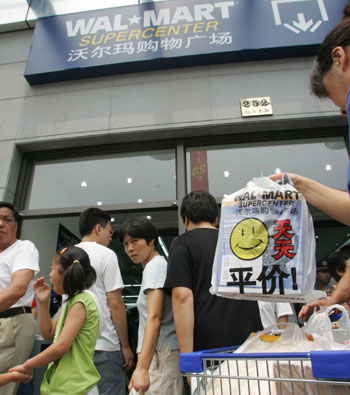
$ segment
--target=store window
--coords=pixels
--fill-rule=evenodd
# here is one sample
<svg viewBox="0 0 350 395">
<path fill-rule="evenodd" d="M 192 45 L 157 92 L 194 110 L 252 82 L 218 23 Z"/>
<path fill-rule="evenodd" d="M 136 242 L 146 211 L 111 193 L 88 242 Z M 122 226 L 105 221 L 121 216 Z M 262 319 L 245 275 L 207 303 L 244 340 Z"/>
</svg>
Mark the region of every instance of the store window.
<svg viewBox="0 0 350 395">
<path fill-rule="evenodd" d="M 129 154 L 118 154 L 102 157 L 92 157 L 58 161 L 42 162 L 34 164 L 34 170 L 30 189 L 25 207 L 28 210 L 98 205 L 135 204 L 173 200 L 176 200 L 176 181 L 175 150 L 162 150 Z"/>
<path fill-rule="evenodd" d="M 246 183 L 254 177 L 266 176 L 280 172 L 293 172 L 313 179 L 330 187 L 341 190 L 345 189 L 348 155 L 344 139 L 339 137 L 319 140 L 297 140 L 281 142 L 267 142 L 251 145 L 243 144 L 233 145 L 197 147 L 189 149 L 186 154 L 187 172 L 187 190 L 203 189 L 208 191 L 216 197 L 222 197 L 245 187 Z"/>
<path fill-rule="evenodd" d="M 290 171 L 307 176 L 336 189 L 344 189 L 345 185 L 348 156 L 345 140 L 341 137 L 293 140 L 276 142 L 198 146 L 184 150 L 183 144 L 173 148 L 139 152 L 77 157 L 73 159 L 37 161 L 33 162 L 32 175 L 29 187 L 22 190 L 24 202 L 22 207 L 25 213 L 20 238 L 32 240 L 39 248 L 42 275 L 48 278 L 49 268 L 52 255 L 58 246 L 63 234 L 74 241 L 80 238 L 78 226 L 79 214 L 84 208 L 99 205 L 110 213 L 113 219 L 112 228 L 115 233 L 110 246 L 117 254 L 124 281 L 127 286 L 124 292 L 125 301 L 132 306 L 135 301 L 141 277 L 140 268 L 129 260 L 117 238 L 117 232 L 122 222 L 132 216 L 148 215 L 158 228 L 164 247 L 161 252 L 165 257 L 173 238 L 184 231 L 181 220 L 178 215 L 178 207 L 185 193 L 195 189 L 206 189 L 220 201 L 225 194 L 232 193 L 244 187 L 251 178 L 278 172 Z M 332 220 L 310 206 L 314 219 L 317 248 L 316 252 L 317 260 L 323 259 L 327 254 L 344 244 L 349 244 L 350 234 L 348 228 Z M 176 166 L 179 173 L 176 178 Z M 187 161 L 182 160 L 184 154 Z"/>
<path fill-rule="evenodd" d="M 254 177 L 267 176 L 271 174 L 282 172 L 291 172 L 303 175 L 335 189 L 344 190 L 346 186 L 347 168 L 349 159 L 345 141 L 342 137 L 302 140 L 292 140 L 281 142 L 267 142 L 256 144 L 237 144 L 233 145 L 196 147 L 188 149 L 186 155 L 187 191 L 199 189 L 207 190 L 220 200 L 224 195 L 233 193 L 241 189 Z M 316 241 L 316 257 L 317 261 L 324 259 L 329 252 L 339 249 L 342 245 L 350 243 L 350 232 L 348 228 L 332 220 L 314 207 L 309 206 L 314 222 Z"/>
</svg>

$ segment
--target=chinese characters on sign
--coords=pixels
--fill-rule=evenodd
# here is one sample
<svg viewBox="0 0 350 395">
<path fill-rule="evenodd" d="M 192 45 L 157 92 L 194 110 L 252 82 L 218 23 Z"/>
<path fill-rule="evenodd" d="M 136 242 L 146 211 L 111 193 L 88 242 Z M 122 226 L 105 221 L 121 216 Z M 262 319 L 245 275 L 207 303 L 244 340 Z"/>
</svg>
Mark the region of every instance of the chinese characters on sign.
<svg viewBox="0 0 350 395">
<path fill-rule="evenodd" d="M 256 285 L 258 281 L 262 284 L 262 294 L 271 294 L 275 292 L 276 288 L 276 280 L 278 277 L 278 289 L 280 294 L 284 295 L 284 284 L 283 280 L 291 275 L 282 270 L 278 261 L 285 257 L 292 260 L 296 254 L 294 250 L 293 238 L 294 234 L 290 219 L 280 220 L 273 221 L 272 229 L 274 233 L 269 238 L 268 227 L 263 222 L 255 218 L 246 218 L 235 225 L 231 233 L 230 246 L 234 255 L 242 261 L 249 261 L 249 265 L 240 266 L 228 269 L 233 281 L 227 281 L 227 285 L 232 286 L 239 286 L 240 293 L 244 293 L 244 287 L 248 285 Z M 270 256 L 276 261 L 273 265 L 267 266 L 263 265 L 260 273 L 255 280 L 252 280 L 253 272 L 252 262 L 263 255 L 267 249 L 267 245 L 272 242 L 273 255 Z M 297 290 L 295 267 L 291 267 L 291 271 L 293 282 L 293 290 Z M 267 280 L 271 280 L 270 290 L 267 289 Z"/>
<path fill-rule="evenodd" d="M 261 188 L 253 189 L 248 182 L 247 187 L 223 199 L 222 206 L 216 264 L 217 291 L 220 296 L 231 295 L 240 295 L 252 299 L 257 296 L 263 300 L 272 297 L 279 300 L 302 298 L 305 284 L 304 277 L 304 262 L 303 233 L 305 229 L 302 224 L 307 206 L 305 201 L 301 194 L 289 185 L 279 188 L 274 182 L 272 190 Z M 263 177 L 255 180 L 266 180 Z"/>
<path fill-rule="evenodd" d="M 249 0 L 224 0 L 220 1 L 196 0 L 174 0 L 163 2 L 147 3 L 38 18 L 36 24 L 30 54 L 24 75 L 31 85 L 55 81 L 167 68 L 279 58 L 300 56 L 300 45 L 303 49 L 303 56 L 312 55 L 329 30 L 339 19 L 346 0 L 310 0 L 306 1 L 294 0 L 261 0 L 253 2 Z M 269 98 L 245 99 L 242 108 L 242 116 L 272 115 L 272 110 Z"/>
<path fill-rule="evenodd" d="M 295 255 L 293 251 L 294 247 L 292 241 L 293 235 L 295 234 L 291 232 L 292 230 L 289 219 L 285 220 L 277 221 L 274 222 L 275 225 L 272 230 L 278 232 L 272 236 L 275 240 L 275 244 L 274 249 L 277 253 L 272 256 L 275 260 L 278 260 L 284 255 L 291 259 L 293 259 Z"/>
<path fill-rule="evenodd" d="M 276 289 L 276 280 L 278 279 L 279 290 L 279 294 L 282 295 L 284 294 L 284 286 L 283 279 L 288 277 L 291 275 L 282 271 L 279 265 L 273 265 L 269 273 L 267 273 L 267 267 L 264 265 L 260 274 L 257 279 L 262 285 L 262 294 L 273 294 Z M 230 269 L 231 276 L 233 281 L 227 282 L 227 285 L 237 286 L 239 287 L 239 291 L 242 295 L 244 292 L 244 286 L 249 285 L 256 285 L 258 282 L 250 280 L 253 274 L 252 273 L 253 267 L 246 267 L 244 268 L 236 268 Z M 293 281 L 293 290 L 297 290 L 298 286 L 296 282 L 296 269 L 291 267 L 291 273 Z M 271 280 L 271 286 L 269 290 L 267 290 L 267 280 Z M 236 273 L 239 273 L 237 278 Z"/>
<path fill-rule="evenodd" d="M 232 43 L 232 37 L 229 32 L 223 32 L 221 33 L 215 33 L 204 35 L 196 35 L 187 37 L 186 39 L 173 37 L 156 40 L 146 39 L 148 40 L 133 42 L 135 41 L 130 41 L 122 42 L 128 39 L 126 38 L 120 38 L 121 43 L 104 46 L 99 44 L 109 41 L 109 39 L 104 39 L 103 36 L 98 39 L 94 38 L 91 42 L 91 44 L 97 44 L 96 47 L 73 48 L 67 53 L 67 62 L 74 62 L 78 60 L 87 60 L 90 58 L 102 58 L 107 56 L 112 57 L 121 54 L 125 54 L 130 55 L 151 52 L 157 52 L 159 48 L 164 51 L 176 50 L 184 48 L 190 48 L 192 41 L 200 39 L 205 40 L 210 45 L 215 45 L 220 46 L 230 44 Z"/>
</svg>

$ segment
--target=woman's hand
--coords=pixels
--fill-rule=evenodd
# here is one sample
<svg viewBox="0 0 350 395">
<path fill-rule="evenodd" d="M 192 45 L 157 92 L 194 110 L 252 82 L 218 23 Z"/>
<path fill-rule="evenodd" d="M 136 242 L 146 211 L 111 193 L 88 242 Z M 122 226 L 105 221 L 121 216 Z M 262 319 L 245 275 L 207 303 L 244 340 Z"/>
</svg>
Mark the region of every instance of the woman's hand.
<svg viewBox="0 0 350 395">
<path fill-rule="evenodd" d="M 278 181 L 281 180 L 284 175 L 288 175 L 294 186 L 298 191 L 300 187 L 300 186 L 305 178 L 306 177 L 301 176 L 297 174 L 291 173 L 277 173 L 279 174 L 274 174 L 269 176 L 270 179 L 274 181 Z"/>
<path fill-rule="evenodd" d="M 35 282 L 33 287 L 35 295 L 36 298 L 39 303 L 45 303 L 49 302 L 51 294 L 51 290 L 49 284 L 45 283 L 45 279 L 46 278 L 42 277 L 38 279 Z"/>
<path fill-rule="evenodd" d="M 327 299 L 318 299 L 303 306 L 300 311 L 298 317 L 302 319 L 303 321 L 307 321 L 310 316 L 314 311 L 316 308 L 316 311 L 324 309 L 327 307 Z"/>
</svg>

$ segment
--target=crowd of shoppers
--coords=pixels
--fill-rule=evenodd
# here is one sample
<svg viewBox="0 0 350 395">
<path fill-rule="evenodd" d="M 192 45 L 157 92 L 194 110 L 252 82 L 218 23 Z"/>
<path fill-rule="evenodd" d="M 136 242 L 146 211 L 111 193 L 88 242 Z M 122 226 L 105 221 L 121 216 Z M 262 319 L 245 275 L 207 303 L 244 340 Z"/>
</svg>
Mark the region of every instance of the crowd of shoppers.
<svg viewBox="0 0 350 395">
<path fill-rule="evenodd" d="M 18 383 L 30 381 L 35 367 L 49 364 L 41 388 L 41 394 L 52 394 L 58 391 L 63 394 L 124 394 L 126 388 L 124 371 L 131 369 L 134 357 L 128 342 L 126 311 L 121 294 L 123 283 L 115 253 L 107 248 L 111 238 L 111 217 L 98 208 L 88 209 L 81 214 L 80 221 L 81 242 L 76 246 L 62 248 L 52 259 L 50 278 L 54 291 L 59 295 L 67 295 L 59 318 L 53 321 L 49 312 L 50 287 L 43 278 L 34 279 L 39 270 L 39 256 L 34 244 L 27 240 L 18 240 L 16 236 L 20 216 L 11 203 L 0 202 L 0 373 L 0 394 L 15 394 Z M 187 195 L 182 202 L 181 213 L 187 232 L 174 240 L 170 249 L 168 262 L 159 254 L 157 230 L 147 218 L 131 218 L 122 225 L 119 236 L 126 252 L 133 262 L 141 265 L 143 269 L 142 283 L 137 305 L 140 319 L 137 350 L 138 361 L 129 383 L 129 391 L 134 389 L 140 394 L 182 394 L 183 381 L 179 371 L 179 353 L 241 344 L 251 332 L 262 329 L 262 310 L 271 310 L 277 319 L 290 315 L 290 309 L 279 313 L 276 305 L 260 306 L 257 302 L 232 300 L 214 296 L 209 293 L 214 256 L 218 235 L 217 225 L 218 209 L 215 199 L 208 192 L 196 191 Z M 318 51 L 311 77 L 312 92 L 317 96 L 330 98 L 350 120 L 350 6 L 344 9 L 345 17 L 327 36 Z M 288 173 L 294 185 L 310 203 L 342 223 L 350 225 L 350 169 L 347 182 L 348 192 L 335 190 L 303 176 Z M 350 269 L 348 252 L 341 251 L 328 257 L 327 262 L 320 265 L 318 272 L 331 273 L 337 283 L 327 298 L 310 303 L 301 309 L 300 317 L 306 319 L 313 309 L 339 303 L 347 304 L 350 299 Z M 54 339 L 53 345 L 28 360 L 33 344 L 36 325 L 31 309 L 34 293 L 36 298 L 41 332 L 44 337 Z M 280 179 L 284 174 L 270 176 L 274 180 Z"/>
</svg>

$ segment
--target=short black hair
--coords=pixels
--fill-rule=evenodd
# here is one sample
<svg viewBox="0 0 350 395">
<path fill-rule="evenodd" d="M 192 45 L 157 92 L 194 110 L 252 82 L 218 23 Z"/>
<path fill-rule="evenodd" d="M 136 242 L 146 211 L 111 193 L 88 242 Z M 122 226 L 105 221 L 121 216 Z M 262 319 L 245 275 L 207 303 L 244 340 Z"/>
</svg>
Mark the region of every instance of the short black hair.
<svg viewBox="0 0 350 395">
<path fill-rule="evenodd" d="M 339 46 L 344 48 L 350 44 L 350 7 L 348 3 L 343 10 L 343 18 L 327 35 L 320 46 L 319 46 L 316 58 L 315 58 L 310 80 L 312 93 L 321 99 L 329 96 L 324 85 L 324 78 L 333 66 L 333 59 L 332 55 L 333 49 Z"/>
<path fill-rule="evenodd" d="M 119 240 L 123 243 L 124 236 L 127 234 L 134 238 L 145 239 L 148 245 L 154 239 L 154 246 L 157 251 L 158 247 L 158 233 L 157 229 L 151 220 L 145 217 L 134 217 L 126 220 L 122 225 L 118 233 Z"/>
<path fill-rule="evenodd" d="M 80 215 L 79 226 L 79 230 L 82 238 L 87 235 L 90 235 L 96 225 L 101 225 L 104 229 L 110 221 L 111 223 L 111 218 L 109 214 L 102 210 L 98 208 L 89 208 L 84 211 Z"/>
<path fill-rule="evenodd" d="M 96 279 L 96 273 L 93 267 L 91 266 L 88 254 L 81 248 L 74 246 L 69 246 L 63 248 L 56 253 L 58 261 L 65 273 L 63 284 L 64 291 L 68 294 L 68 299 L 72 298 L 75 294 L 79 293 L 86 289 L 90 288 Z"/>
<path fill-rule="evenodd" d="M 348 244 L 343 246 L 338 250 L 344 252 L 345 252 L 349 254 L 349 258 L 350 256 L 350 245 Z"/>
<path fill-rule="evenodd" d="M 21 217 L 18 212 L 11 203 L 4 201 L 0 201 L 0 208 L 4 207 L 10 209 L 12 211 L 14 218 L 17 223 L 20 221 Z"/>
<path fill-rule="evenodd" d="M 337 272 L 344 272 L 345 274 L 346 268 L 346 262 L 350 257 L 350 253 L 347 249 L 339 250 L 339 251 L 331 253 L 327 256 L 327 261 L 328 269 L 331 275 L 337 282 L 340 281 L 341 277 Z"/>
<path fill-rule="evenodd" d="M 181 205 L 180 214 L 185 223 L 185 216 L 194 223 L 197 224 L 201 222 L 208 222 L 213 223 L 217 219 L 218 215 L 218 205 L 214 197 L 209 193 L 202 190 L 198 190 L 192 192 L 185 196 L 183 200 Z"/>
</svg>

